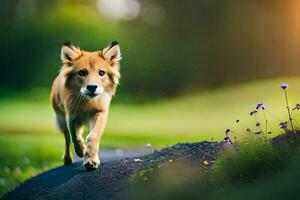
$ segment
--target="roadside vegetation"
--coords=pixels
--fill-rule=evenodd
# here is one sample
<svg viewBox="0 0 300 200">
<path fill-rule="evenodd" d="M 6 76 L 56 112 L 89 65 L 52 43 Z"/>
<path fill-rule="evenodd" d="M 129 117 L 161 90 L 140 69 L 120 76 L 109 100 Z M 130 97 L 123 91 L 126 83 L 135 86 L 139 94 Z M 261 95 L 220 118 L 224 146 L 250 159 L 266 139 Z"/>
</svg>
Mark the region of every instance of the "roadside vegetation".
<svg viewBox="0 0 300 200">
<path fill-rule="evenodd" d="M 177 161 L 167 162 L 136 173 L 132 183 L 131 199 L 138 199 L 142 196 L 145 199 L 211 199 L 215 200 L 220 199 L 294 199 L 298 197 L 298 192 L 300 188 L 299 180 L 300 174 L 298 169 L 300 165 L 299 152 L 299 143 L 300 133 L 297 129 L 296 122 L 293 111 L 298 111 L 300 107 L 299 103 L 295 103 L 294 107 L 290 107 L 288 95 L 288 84 L 283 84 L 279 87 L 284 91 L 284 101 L 287 111 L 287 119 L 276 124 L 282 130 L 276 137 L 269 137 L 274 133 L 272 127 L 275 125 L 269 122 L 266 113 L 266 105 L 260 101 L 250 113 L 250 117 L 254 116 L 255 124 L 254 132 L 250 127 L 236 131 L 228 128 L 225 133 L 223 150 L 220 151 L 217 159 L 212 161 L 207 160 L 193 164 L 181 160 L 181 162 Z M 264 121 L 261 123 L 257 116 L 262 111 Z M 236 124 L 240 124 L 240 120 L 236 120 Z M 203 171 L 203 166 L 208 169 Z"/>
<path fill-rule="evenodd" d="M 259 136 L 255 136 L 247 139 L 247 143 L 239 143 L 234 146 L 227 144 L 217 160 L 213 163 L 207 162 L 197 162 L 191 165 L 189 162 L 175 160 L 171 163 L 167 163 L 139 172 L 137 172 L 131 183 L 130 199 L 164 199 L 206 199 L 210 200 L 233 199 L 293 199 L 297 199 L 300 187 L 299 185 L 300 176 L 299 169 L 300 165 L 299 152 L 295 150 L 295 146 L 291 145 L 294 142 L 289 139 L 287 133 L 283 139 L 278 142 L 263 139 Z M 298 131 L 298 142 L 299 140 L 299 133 Z"/>
</svg>

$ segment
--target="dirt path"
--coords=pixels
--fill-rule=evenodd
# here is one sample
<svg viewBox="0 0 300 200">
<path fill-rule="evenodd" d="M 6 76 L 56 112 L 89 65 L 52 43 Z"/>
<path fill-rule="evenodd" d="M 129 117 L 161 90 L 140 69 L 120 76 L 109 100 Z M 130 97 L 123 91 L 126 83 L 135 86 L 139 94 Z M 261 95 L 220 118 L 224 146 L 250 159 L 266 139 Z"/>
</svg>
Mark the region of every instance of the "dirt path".
<svg viewBox="0 0 300 200">
<path fill-rule="evenodd" d="M 130 150 L 116 149 L 112 148 L 110 149 L 104 148 L 106 149 L 100 149 L 99 156 L 102 163 L 107 162 L 114 161 L 118 161 L 125 158 L 132 158 L 144 156 L 145 156 L 150 154 L 154 152 L 150 149 L 145 147 L 144 149 L 128 149 Z M 82 162 L 83 160 L 82 158 L 76 157 L 75 160 L 75 162 Z"/>
<path fill-rule="evenodd" d="M 70 199 L 74 200 L 81 199 L 128 199 L 127 192 L 129 188 L 129 181 L 133 174 L 139 170 L 145 169 L 155 165 L 167 163 L 170 159 L 175 162 L 179 158 L 184 158 L 186 162 L 195 163 L 201 163 L 205 160 L 209 162 L 215 160 L 219 151 L 223 145 L 222 143 L 210 142 L 202 142 L 198 143 L 193 143 L 179 144 L 157 151 L 152 154 L 137 158 L 128 158 L 116 161 L 110 161 L 102 163 L 99 169 L 92 171 L 86 171 L 80 161 L 69 166 L 65 166 L 59 167 L 32 178 L 19 186 L 13 191 L 5 195 L 2 199 L 20 199 L 24 200 L 43 199 L 49 199 L 53 200 L 58 199 Z"/>
</svg>

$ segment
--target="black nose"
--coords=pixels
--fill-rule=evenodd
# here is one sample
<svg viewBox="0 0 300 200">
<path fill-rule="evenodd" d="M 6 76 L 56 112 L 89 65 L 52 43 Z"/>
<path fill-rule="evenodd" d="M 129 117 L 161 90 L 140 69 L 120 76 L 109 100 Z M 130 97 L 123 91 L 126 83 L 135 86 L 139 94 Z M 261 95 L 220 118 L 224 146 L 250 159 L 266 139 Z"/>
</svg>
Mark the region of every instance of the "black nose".
<svg viewBox="0 0 300 200">
<path fill-rule="evenodd" d="M 86 88 L 90 93 L 94 93 L 96 91 L 97 87 L 97 85 L 87 85 Z"/>
</svg>

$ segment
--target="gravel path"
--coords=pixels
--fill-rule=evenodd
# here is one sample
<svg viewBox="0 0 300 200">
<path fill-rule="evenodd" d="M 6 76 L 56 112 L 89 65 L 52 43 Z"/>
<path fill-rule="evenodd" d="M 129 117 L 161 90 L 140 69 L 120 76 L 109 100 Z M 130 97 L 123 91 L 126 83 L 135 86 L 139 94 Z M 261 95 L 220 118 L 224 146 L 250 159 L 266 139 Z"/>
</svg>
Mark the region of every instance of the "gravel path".
<svg viewBox="0 0 300 200">
<path fill-rule="evenodd" d="M 223 145 L 223 143 L 210 142 L 201 142 L 197 143 L 187 143 L 174 145 L 174 146 L 157 151 L 149 155 L 138 157 L 125 158 L 120 160 L 116 159 L 113 161 L 102 162 L 100 168 L 94 171 L 86 171 L 81 162 L 77 162 L 69 166 L 64 166 L 56 168 L 32 178 L 19 186 L 13 191 L 5 195 L 2 199 L 23 199 L 21 200 L 49 199 L 53 200 L 60 199 L 70 199 L 74 200 L 81 199 L 128 199 L 126 193 L 128 190 L 130 177 L 140 170 L 146 169 L 156 164 L 162 165 L 170 160 L 175 163 L 177 159 L 184 158 L 188 164 L 201 163 L 206 160 L 210 163 L 215 160 L 219 152 Z"/>
</svg>

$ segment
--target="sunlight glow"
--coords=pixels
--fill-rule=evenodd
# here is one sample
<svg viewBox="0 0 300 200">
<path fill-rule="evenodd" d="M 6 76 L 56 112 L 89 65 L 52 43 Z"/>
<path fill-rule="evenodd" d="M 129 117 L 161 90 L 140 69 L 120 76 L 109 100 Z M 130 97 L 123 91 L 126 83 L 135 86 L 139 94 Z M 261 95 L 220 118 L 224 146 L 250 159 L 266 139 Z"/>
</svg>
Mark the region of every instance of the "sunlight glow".
<svg viewBox="0 0 300 200">
<path fill-rule="evenodd" d="M 144 3 L 142 7 L 143 7 L 141 14 L 141 19 L 146 23 L 150 25 L 157 26 L 161 25 L 163 22 L 165 18 L 165 11 L 159 4 L 152 2 L 148 1 L 150 2 Z"/>
<path fill-rule="evenodd" d="M 136 0 L 98 0 L 98 9 L 100 13 L 101 14 L 105 16 L 120 20 L 132 20 L 138 17 L 140 13 L 140 3 Z"/>
</svg>

